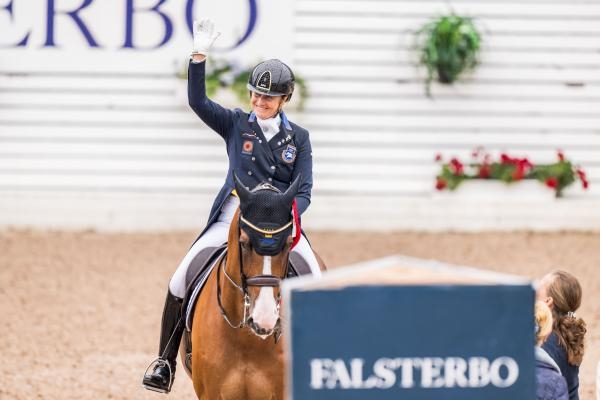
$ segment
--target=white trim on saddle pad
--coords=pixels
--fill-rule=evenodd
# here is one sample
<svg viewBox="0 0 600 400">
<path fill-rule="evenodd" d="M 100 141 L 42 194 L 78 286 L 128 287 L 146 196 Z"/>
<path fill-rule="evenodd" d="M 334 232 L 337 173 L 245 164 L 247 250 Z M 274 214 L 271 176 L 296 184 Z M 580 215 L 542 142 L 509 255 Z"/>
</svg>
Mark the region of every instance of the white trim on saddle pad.
<svg viewBox="0 0 600 400">
<path fill-rule="evenodd" d="M 191 332 L 192 323 L 193 317 L 193 310 L 198 297 L 202 289 L 215 265 L 216 265 L 220 262 L 227 251 L 226 246 L 221 252 L 210 265 L 210 266 L 203 271 L 196 284 L 192 293 L 189 298 L 187 306 L 185 312 L 185 317 L 186 331 Z"/>
</svg>

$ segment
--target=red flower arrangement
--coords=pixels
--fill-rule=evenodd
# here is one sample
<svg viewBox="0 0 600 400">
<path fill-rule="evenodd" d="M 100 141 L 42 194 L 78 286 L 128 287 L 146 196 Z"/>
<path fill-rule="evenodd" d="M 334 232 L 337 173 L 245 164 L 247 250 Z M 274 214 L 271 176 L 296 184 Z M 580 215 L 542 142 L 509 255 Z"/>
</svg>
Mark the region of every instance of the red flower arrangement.
<svg viewBox="0 0 600 400">
<path fill-rule="evenodd" d="M 541 164 L 535 165 L 526 158 L 512 157 L 505 153 L 501 154 L 498 161 L 492 161 L 490 154 L 484 152 L 483 148 L 477 148 L 472 153 L 473 162 L 464 165 L 456 156 L 445 163 L 441 154 L 436 155 L 435 160 L 441 164 L 441 170 L 436 179 L 435 189 L 440 190 L 455 190 L 464 180 L 484 179 L 500 180 L 507 183 L 528 179 L 535 179 L 543 183 L 549 188 L 555 191 L 557 197 L 561 197 L 564 189 L 579 179 L 584 190 L 589 187 L 589 182 L 585 173 L 580 167 L 574 167 L 572 163 L 565 158 L 564 154 L 561 150 L 557 151 L 557 162 L 552 164 Z"/>
</svg>

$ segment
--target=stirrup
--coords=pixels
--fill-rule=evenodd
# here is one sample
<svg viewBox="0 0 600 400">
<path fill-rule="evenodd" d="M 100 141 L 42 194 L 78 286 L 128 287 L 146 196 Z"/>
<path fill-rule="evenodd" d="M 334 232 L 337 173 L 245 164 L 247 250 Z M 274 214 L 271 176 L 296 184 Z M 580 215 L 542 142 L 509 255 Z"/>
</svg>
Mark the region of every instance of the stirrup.
<svg viewBox="0 0 600 400">
<path fill-rule="evenodd" d="M 142 382 L 142 386 L 147 389 L 153 391 L 166 394 L 170 392 L 174 381 L 174 377 L 173 370 L 168 360 L 165 360 L 159 357 L 151 362 L 147 368 L 144 374 L 144 378 Z M 149 375 L 148 373 L 151 369 L 153 373 L 158 367 L 166 367 L 168 371 L 169 375 L 169 382 L 166 389 L 162 389 L 157 387 L 151 386 L 144 383 L 145 377 Z"/>
</svg>

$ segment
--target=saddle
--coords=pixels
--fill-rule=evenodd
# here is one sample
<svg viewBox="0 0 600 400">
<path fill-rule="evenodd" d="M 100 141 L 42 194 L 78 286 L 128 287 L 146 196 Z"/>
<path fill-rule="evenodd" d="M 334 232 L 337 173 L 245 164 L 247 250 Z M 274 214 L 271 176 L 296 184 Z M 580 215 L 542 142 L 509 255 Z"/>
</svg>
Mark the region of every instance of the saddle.
<svg viewBox="0 0 600 400">
<path fill-rule="evenodd" d="M 182 345 L 182 350 L 185 354 L 185 358 L 182 356 L 184 366 L 188 374 L 191 374 L 191 354 L 192 350 L 191 341 L 191 330 L 196 302 L 213 268 L 226 256 L 227 250 L 227 245 L 226 243 L 218 247 L 211 247 L 204 249 L 197 254 L 191 262 L 186 275 L 186 293 L 182 304 L 183 316 L 186 328 L 183 335 Z M 310 267 L 298 253 L 290 252 L 287 270 L 285 276 L 287 278 L 311 274 Z"/>
<path fill-rule="evenodd" d="M 215 265 L 225 256 L 227 249 L 227 243 L 217 247 L 213 247 L 205 248 L 196 255 L 188 268 L 186 276 L 186 292 L 182 306 L 183 313 L 186 323 L 186 330 L 191 331 L 193 313 L 196 301 L 210 273 Z"/>
</svg>

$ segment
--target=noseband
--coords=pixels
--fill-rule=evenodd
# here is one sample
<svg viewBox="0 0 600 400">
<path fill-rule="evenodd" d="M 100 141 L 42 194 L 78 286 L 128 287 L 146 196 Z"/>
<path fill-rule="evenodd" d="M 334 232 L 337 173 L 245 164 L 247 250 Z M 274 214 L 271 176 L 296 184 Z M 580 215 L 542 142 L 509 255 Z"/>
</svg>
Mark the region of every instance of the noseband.
<svg viewBox="0 0 600 400">
<path fill-rule="evenodd" d="M 227 272 L 224 266 L 227 264 L 227 254 L 217 268 L 217 297 L 219 309 L 221 314 L 227 323 L 234 329 L 240 329 L 246 326 L 251 326 L 250 321 L 250 315 L 251 300 L 248 291 L 248 287 L 279 287 L 282 279 L 287 275 L 285 270 L 282 277 L 270 274 L 259 274 L 248 278 L 244 272 L 241 243 L 238 243 L 238 251 L 241 283 L 238 285 Z M 220 279 L 221 269 L 229 282 L 242 293 L 244 302 L 243 309 L 243 317 L 239 323 L 233 324 L 228 316 L 222 304 Z M 266 235 L 271 235 L 283 232 L 293 224 L 292 220 L 280 227 L 272 229 L 266 229 L 260 228 L 244 218 L 240 212 L 238 223 L 238 238 L 241 234 L 240 221 L 245 223 L 248 227 L 257 232 Z M 273 334 L 277 343 L 281 334 L 280 321 L 278 318 L 275 328 L 267 335 Z M 278 314 L 281 302 L 281 294 L 279 293 L 276 300 Z"/>
</svg>

